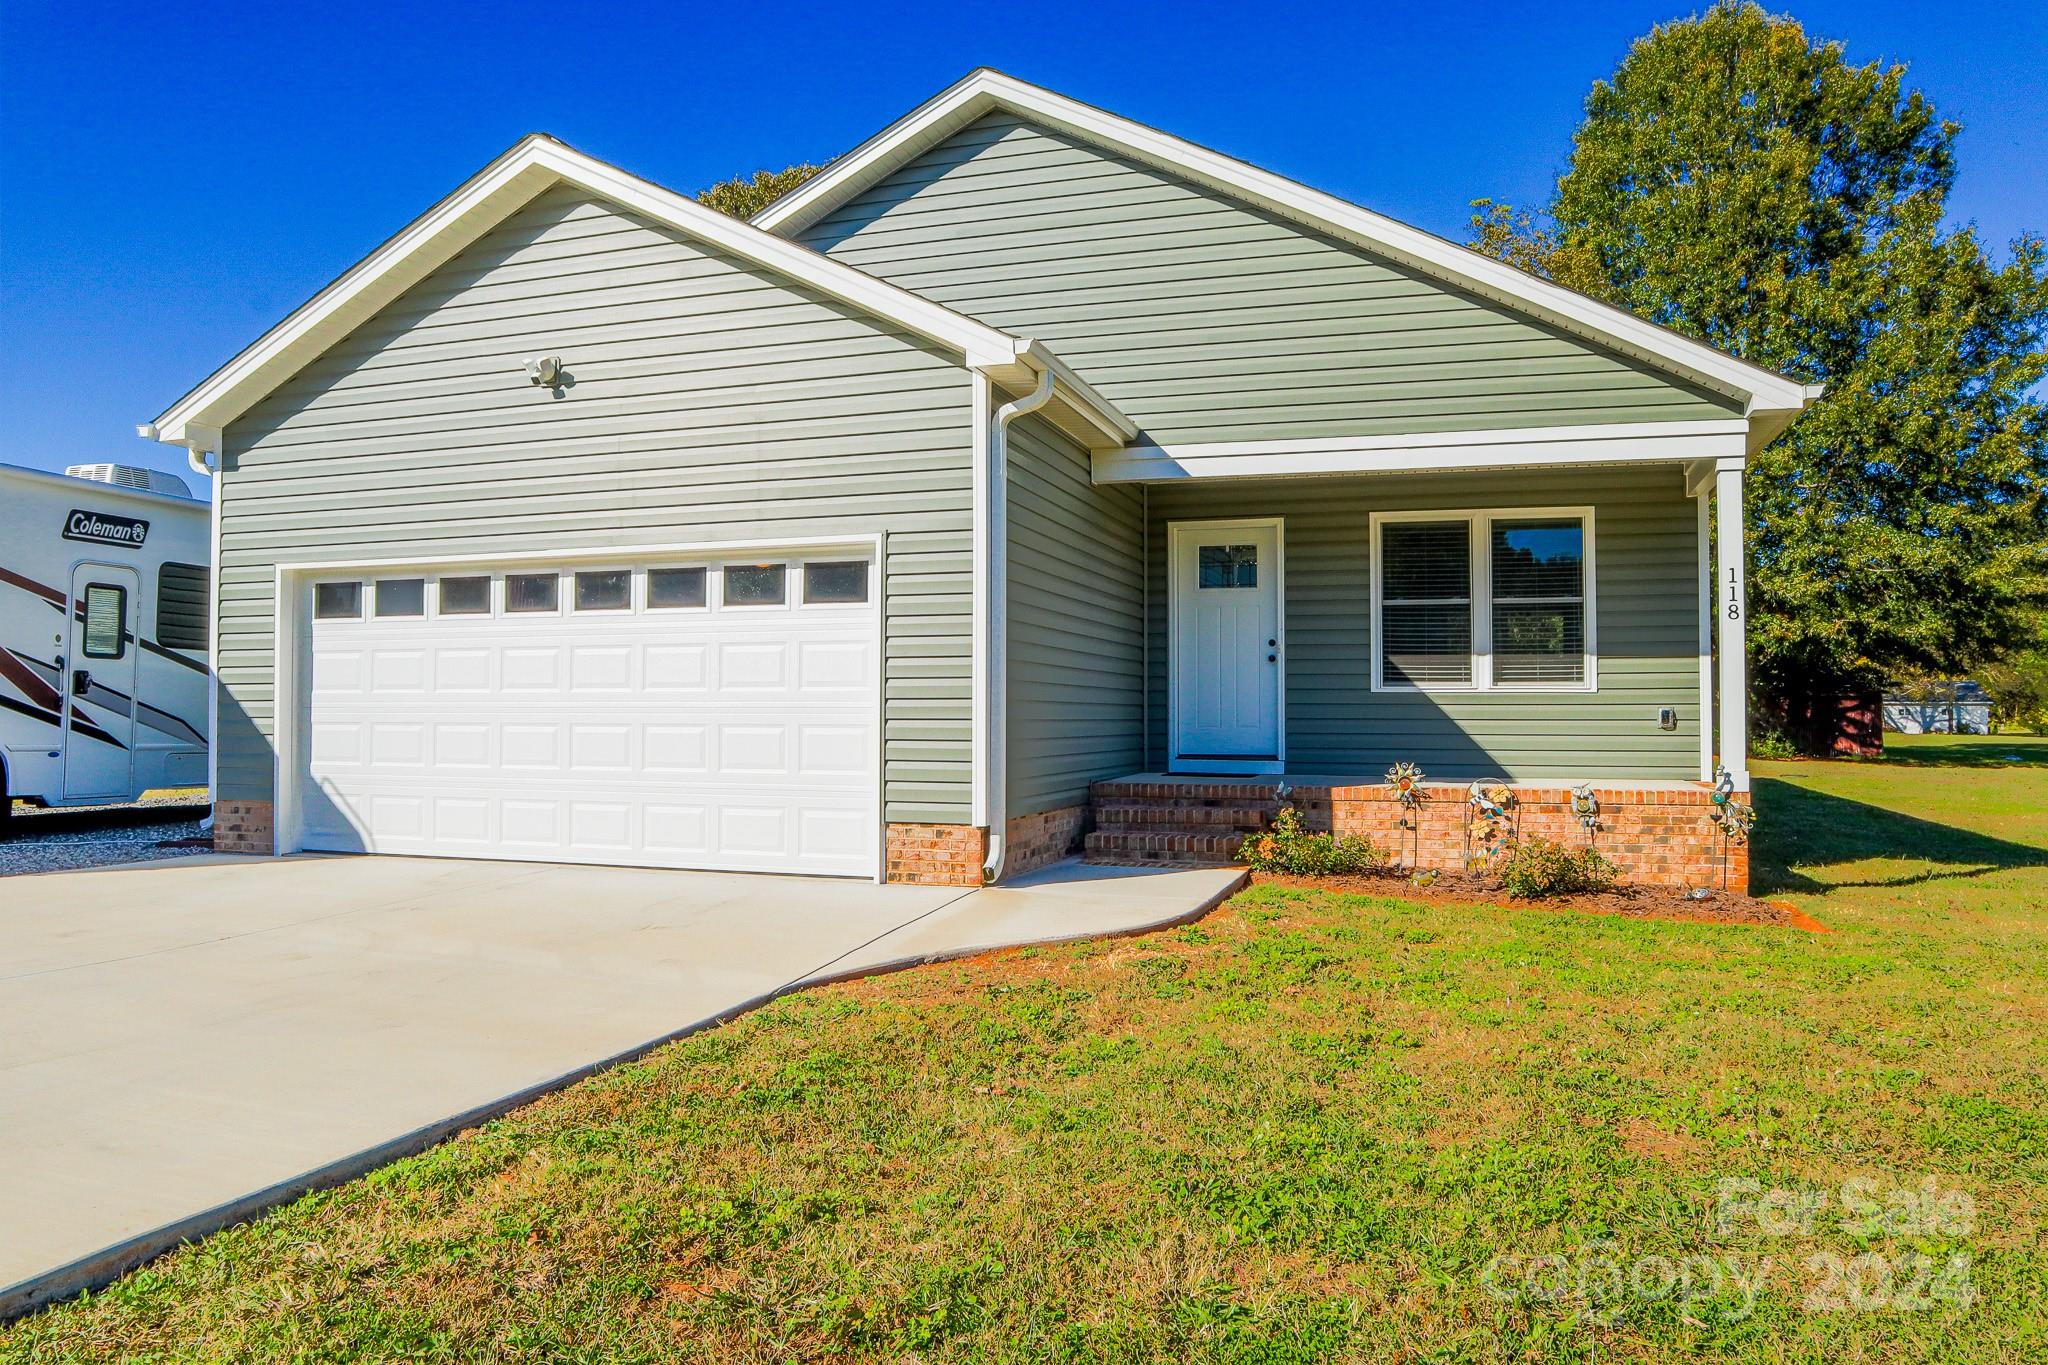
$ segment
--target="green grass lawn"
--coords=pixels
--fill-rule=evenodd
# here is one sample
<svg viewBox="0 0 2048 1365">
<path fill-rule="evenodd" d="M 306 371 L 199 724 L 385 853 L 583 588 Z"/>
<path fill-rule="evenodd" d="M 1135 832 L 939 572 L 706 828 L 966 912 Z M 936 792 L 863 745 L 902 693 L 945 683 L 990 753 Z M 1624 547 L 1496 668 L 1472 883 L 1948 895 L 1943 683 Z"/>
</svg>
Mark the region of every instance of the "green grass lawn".
<svg viewBox="0 0 2048 1365">
<path fill-rule="evenodd" d="M 1836 932 L 1661 922 L 1508 909 L 1427 908 L 1391 900 L 1261 886 L 1197 925 L 1145 938 L 1019 952 L 802 993 L 361 1180 L 213 1238 L 0 1336 L 4 1360 L 1215 1360 L 2038 1360 L 2048 1357 L 2048 1050 L 2048 740 L 2003 739 L 1899 743 L 1886 761 L 1762 765 L 1759 889 L 1793 900 Z"/>
</svg>

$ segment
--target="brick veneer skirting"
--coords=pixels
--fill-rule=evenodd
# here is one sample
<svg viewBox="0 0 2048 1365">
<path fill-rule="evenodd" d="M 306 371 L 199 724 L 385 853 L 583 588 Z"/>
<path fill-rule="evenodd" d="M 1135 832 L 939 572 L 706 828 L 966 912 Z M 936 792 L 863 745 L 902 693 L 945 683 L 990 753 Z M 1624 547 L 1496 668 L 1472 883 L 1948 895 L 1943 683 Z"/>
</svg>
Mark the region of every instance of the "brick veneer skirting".
<svg viewBox="0 0 2048 1365">
<path fill-rule="evenodd" d="M 886 856 L 886 882 L 935 885 L 980 886 L 986 854 L 986 836 L 980 827 L 961 825 L 891 823 L 886 826 L 885 850 Z"/>
<path fill-rule="evenodd" d="M 213 846 L 217 852 L 270 855 L 275 850 L 272 802 L 227 800 L 216 803 L 214 811 Z"/>
<path fill-rule="evenodd" d="M 1721 888 L 1724 883 L 1724 839 L 1710 819 L 1712 794 L 1705 786 L 1593 788 L 1599 806 L 1594 828 L 1589 832 L 1572 813 L 1570 788 L 1517 786 L 1508 828 L 1522 840 L 1539 836 L 1574 848 L 1588 844 L 1617 865 L 1624 880 L 1651 886 Z M 1409 813 L 1381 786 L 1298 789 L 1291 797 L 1306 815 L 1326 809 L 1331 829 L 1373 838 L 1399 864 L 1461 871 L 1473 849 L 1468 835 L 1472 814 L 1465 785 L 1425 784 L 1425 799 L 1413 810 L 1413 828 L 1401 827 Z M 1728 890 L 1747 893 L 1749 882 L 1748 844 L 1728 842 L 1725 847 L 1725 885 Z"/>
<path fill-rule="evenodd" d="M 1062 860 L 1078 850 L 1085 835 L 1092 824 L 1092 808 L 1084 804 L 1011 818 L 1006 823 L 1005 879 L 1018 876 Z"/>
</svg>

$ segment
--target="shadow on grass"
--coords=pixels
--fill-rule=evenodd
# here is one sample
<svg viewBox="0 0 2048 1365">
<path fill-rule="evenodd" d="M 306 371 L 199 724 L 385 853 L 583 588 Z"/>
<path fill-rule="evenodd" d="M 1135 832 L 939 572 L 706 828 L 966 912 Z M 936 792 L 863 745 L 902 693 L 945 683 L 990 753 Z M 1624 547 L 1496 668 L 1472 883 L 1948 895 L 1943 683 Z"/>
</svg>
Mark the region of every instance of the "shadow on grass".
<svg viewBox="0 0 2048 1365">
<path fill-rule="evenodd" d="M 1853 887 L 1898 887 L 1971 878 L 2010 868 L 2048 867 L 2048 852 L 1810 789 L 1780 779 L 1760 778 L 1755 782 L 1754 797 L 1759 817 L 1752 849 L 1752 881 L 1756 894 L 1785 891 L 1820 894 Z M 1795 860 L 1807 869 L 1876 859 L 1909 859 L 1938 865 L 1924 870 L 1857 880 L 1821 881 L 1791 866 Z"/>
<path fill-rule="evenodd" d="M 1993 768 L 2033 765 L 2048 765 L 2048 738 L 2034 735 L 2001 735 L 1981 737 L 1916 737 L 1903 743 L 1896 737 L 1889 737 L 1881 759 L 1859 761 L 1894 767 L 1938 767 Z"/>
</svg>

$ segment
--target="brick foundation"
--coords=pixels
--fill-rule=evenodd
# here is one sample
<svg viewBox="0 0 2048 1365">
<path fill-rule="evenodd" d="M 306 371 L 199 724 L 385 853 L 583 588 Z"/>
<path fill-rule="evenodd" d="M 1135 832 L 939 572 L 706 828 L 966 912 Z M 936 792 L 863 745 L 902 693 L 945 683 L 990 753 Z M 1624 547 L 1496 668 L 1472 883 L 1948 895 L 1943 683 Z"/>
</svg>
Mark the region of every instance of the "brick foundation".
<svg viewBox="0 0 2048 1365">
<path fill-rule="evenodd" d="M 269 855 L 275 851 L 273 807 L 270 802 L 229 800 L 216 803 L 214 810 L 213 845 L 216 852 Z"/>
<path fill-rule="evenodd" d="M 1571 811 L 1571 788 L 1514 786 L 1517 804 L 1509 814 L 1509 831 L 1521 839 L 1541 837 L 1573 848 L 1589 844 L 1618 867 L 1624 882 L 1675 888 L 1723 886 L 1723 839 L 1708 817 L 1713 808 L 1706 786 L 1594 787 L 1598 808 L 1595 826 L 1589 833 Z M 1412 811 L 1413 828 L 1401 827 L 1410 814 L 1381 786 L 1325 788 L 1330 829 L 1372 838 L 1400 865 L 1461 871 L 1476 850 L 1467 835 L 1472 814 L 1465 785 L 1425 784 L 1425 799 Z M 1748 843 L 1730 843 L 1726 849 L 1726 888 L 1746 893 L 1749 883 Z M 1297 804 L 1312 818 L 1323 792 L 1307 789 L 1296 792 Z"/>
<path fill-rule="evenodd" d="M 961 825 L 889 823 L 885 830 L 886 874 L 887 882 L 932 885 L 981 886 L 986 853 L 986 836 L 981 828 Z"/>
<path fill-rule="evenodd" d="M 1005 878 L 1019 876 L 1059 861 L 1078 851 L 1092 823 L 1091 808 L 1087 805 L 1077 805 L 1009 819 L 1006 824 Z"/>
<path fill-rule="evenodd" d="M 1280 804 L 1278 781 L 1146 776 L 1093 785 L 1094 831 L 1086 835 L 1088 854 L 1100 862 L 1233 862 L 1244 839 L 1268 827 Z M 1591 845 L 1617 865 L 1624 880 L 1651 886 L 1720 888 L 1723 884 L 1721 831 L 1710 821 L 1711 791 L 1701 784 L 1670 782 L 1593 788 L 1599 807 Z M 1354 784 L 1289 783 L 1285 800 L 1300 812 L 1306 827 L 1369 837 L 1402 866 L 1462 871 L 1481 849 L 1468 832 L 1473 815 L 1466 784 L 1427 783 L 1411 829 L 1403 826 L 1411 814 L 1378 782 Z M 1563 786 L 1510 785 L 1517 798 L 1507 829 L 1516 838 L 1542 837 L 1574 848 L 1588 843 L 1589 833 L 1570 812 L 1571 790 Z M 1746 891 L 1749 877 L 1748 845 L 1731 843 L 1727 848 L 1726 888 Z"/>
</svg>

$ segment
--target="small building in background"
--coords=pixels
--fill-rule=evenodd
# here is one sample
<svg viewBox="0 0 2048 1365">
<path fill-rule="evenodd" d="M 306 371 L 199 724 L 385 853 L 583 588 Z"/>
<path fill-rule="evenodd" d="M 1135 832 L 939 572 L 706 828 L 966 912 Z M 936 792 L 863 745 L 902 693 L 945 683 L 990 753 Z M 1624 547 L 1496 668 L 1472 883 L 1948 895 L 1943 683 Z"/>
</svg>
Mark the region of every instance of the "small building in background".
<svg viewBox="0 0 2048 1365">
<path fill-rule="evenodd" d="M 1896 690 L 1885 697 L 1883 722 L 1886 729 L 1902 734 L 1989 734 L 1991 705 L 1989 696 L 1978 683 L 1966 679 L 1940 680 Z"/>
</svg>

